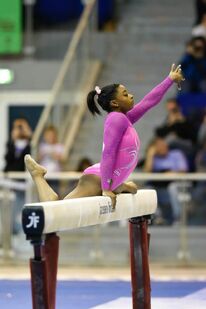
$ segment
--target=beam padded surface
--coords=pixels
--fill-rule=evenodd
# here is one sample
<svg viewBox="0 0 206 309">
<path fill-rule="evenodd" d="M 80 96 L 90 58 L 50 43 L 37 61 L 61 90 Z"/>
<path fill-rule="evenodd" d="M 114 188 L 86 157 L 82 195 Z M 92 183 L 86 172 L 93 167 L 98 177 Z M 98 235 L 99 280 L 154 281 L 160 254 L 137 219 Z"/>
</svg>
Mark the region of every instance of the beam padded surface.
<svg viewBox="0 0 206 309">
<path fill-rule="evenodd" d="M 117 202 L 115 210 L 112 209 L 111 201 L 109 197 L 98 196 L 64 200 L 52 202 L 43 202 L 24 205 L 24 210 L 27 208 L 34 212 L 35 212 L 35 207 L 39 206 L 43 209 L 44 217 L 44 223 L 43 234 L 67 230 L 82 227 L 110 222 L 135 217 L 139 217 L 155 213 L 157 206 L 157 198 L 155 190 L 139 190 L 135 195 L 129 194 L 121 194 L 117 196 Z"/>
</svg>

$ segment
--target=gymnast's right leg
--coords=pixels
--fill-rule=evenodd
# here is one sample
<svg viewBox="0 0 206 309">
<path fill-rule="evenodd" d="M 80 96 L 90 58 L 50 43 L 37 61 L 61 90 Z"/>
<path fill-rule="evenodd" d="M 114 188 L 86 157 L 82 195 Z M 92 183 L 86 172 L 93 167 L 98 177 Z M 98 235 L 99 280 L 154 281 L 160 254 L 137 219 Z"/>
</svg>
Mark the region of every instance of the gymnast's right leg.
<svg viewBox="0 0 206 309">
<path fill-rule="evenodd" d="M 79 180 L 77 185 L 76 188 L 67 195 L 64 199 L 68 199 L 85 197 L 96 196 L 101 196 L 102 194 L 101 184 L 101 180 L 99 176 L 91 174 L 87 174 L 89 175 L 82 175 Z"/>
</svg>

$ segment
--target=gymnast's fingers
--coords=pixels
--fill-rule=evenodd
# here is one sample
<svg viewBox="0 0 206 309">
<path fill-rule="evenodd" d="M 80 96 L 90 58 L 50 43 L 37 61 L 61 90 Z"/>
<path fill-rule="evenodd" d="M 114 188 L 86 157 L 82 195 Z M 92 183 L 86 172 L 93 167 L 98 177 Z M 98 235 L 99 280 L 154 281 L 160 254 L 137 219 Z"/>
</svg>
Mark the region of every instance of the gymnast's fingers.
<svg viewBox="0 0 206 309">
<path fill-rule="evenodd" d="M 103 197 L 104 196 L 110 197 L 112 205 L 112 209 L 114 210 L 116 206 L 116 194 L 114 192 L 105 190 L 102 192 Z"/>
<path fill-rule="evenodd" d="M 171 66 L 171 71 L 174 72 L 175 70 L 175 66 L 174 62 Z"/>
<path fill-rule="evenodd" d="M 178 65 L 175 70 L 176 73 L 177 71 L 177 73 L 181 72 L 181 65 Z"/>
<path fill-rule="evenodd" d="M 116 207 L 116 203 L 117 199 L 116 194 L 112 193 L 114 194 L 110 195 L 111 200 L 112 204 L 112 208 L 114 211 Z"/>
<path fill-rule="evenodd" d="M 115 210 L 116 208 L 116 197 L 113 197 L 112 200 L 112 209 Z"/>
</svg>

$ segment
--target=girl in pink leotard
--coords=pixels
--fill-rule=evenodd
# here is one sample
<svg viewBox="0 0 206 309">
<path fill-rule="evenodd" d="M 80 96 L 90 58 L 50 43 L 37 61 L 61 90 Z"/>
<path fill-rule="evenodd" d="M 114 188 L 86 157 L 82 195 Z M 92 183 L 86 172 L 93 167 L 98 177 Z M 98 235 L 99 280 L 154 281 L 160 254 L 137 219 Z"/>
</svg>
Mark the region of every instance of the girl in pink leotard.
<svg viewBox="0 0 206 309">
<path fill-rule="evenodd" d="M 138 135 L 133 126 L 147 111 L 159 103 L 164 95 L 174 82 L 179 84 L 183 79 L 180 66 L 172 65 L 169 76 L 166 78 L 143 98 L 138 104 L 134 105 L 133 95 L 129 94 L 127 90 L 123 85 L 117 84 L 106 86 L 101 89 L 97 87 L 87 95 L 87 105 L 92 114 L 100 114 L 98 105 L 108 113 L 105 120 L 104 127 L 103 146 L 101 162 L 94 165 L 86 169 L 83 173 L 76 188 L 64 198 L 73 198 L 100 195 L 102 194 L 111 197 L 114 206 L 117 193 L 126 192 L 135 193 L 137 189 L 135 184 L 131 182 L 125 184 L 125 181 L 136 167 L 138 161 L 138 157 L 140 146 L 140 140 Z M 41 201 L 48 200 L 48 196 L 52 196 L 50 200 L 58 199 L 57 195 L 51 190 L 43 177 L 39 177 L 39 174 L 45 175 L 45 169 L 39 165 L 28 155 L 25 159 L 26 165 L 34 180 L 38 190 L 39 196 Z"/>
</svg>

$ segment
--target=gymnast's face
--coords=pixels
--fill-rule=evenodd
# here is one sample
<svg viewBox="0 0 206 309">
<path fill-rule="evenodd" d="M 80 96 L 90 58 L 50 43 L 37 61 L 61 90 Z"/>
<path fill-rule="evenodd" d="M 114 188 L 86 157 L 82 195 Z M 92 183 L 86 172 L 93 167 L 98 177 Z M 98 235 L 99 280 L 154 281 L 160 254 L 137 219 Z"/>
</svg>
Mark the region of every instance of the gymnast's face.
<svg viewBox="0 0 206 309">
<path fill-rule="evenodd" d="M 111 101 L 111 105 L 114 111 L 118 111 L 124 113 L 126 113 L 133 108 L 134 104 L 134 100 L 133 95 L 128 93 L 128 91 L 125 86 L 121 85 L 117 88 L 117 91 L 115 99 Z"/>
</svg>

